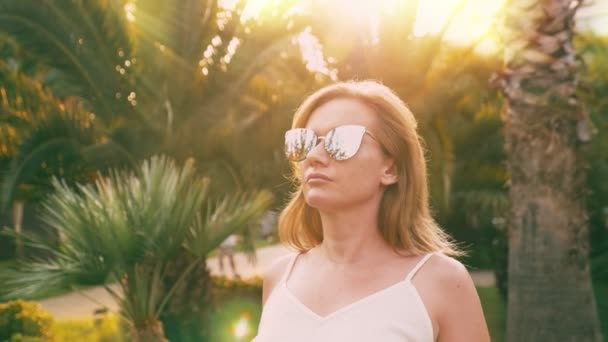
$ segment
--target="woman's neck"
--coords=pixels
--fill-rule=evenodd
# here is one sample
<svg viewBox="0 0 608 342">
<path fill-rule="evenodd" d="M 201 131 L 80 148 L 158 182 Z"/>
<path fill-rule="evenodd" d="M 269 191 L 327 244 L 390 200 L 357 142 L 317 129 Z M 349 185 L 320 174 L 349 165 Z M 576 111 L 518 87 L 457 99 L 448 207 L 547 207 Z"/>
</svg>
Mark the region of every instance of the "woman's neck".
<svg viewBox="0 0 608 342">
<path fill-rule="evenodd" d="M 390 248 L 381 235 L 378 225 L 377 212 L 373 211 L 359 210 L 354 211 L 328 214 L 321 213 L 321 220 L 323 228 L 323 241 L 318 247 L 321 256 L 336 264 L 358 264 L 369 261 L 376 258 L 381 254 L 385 254 Z"/>
</svg>

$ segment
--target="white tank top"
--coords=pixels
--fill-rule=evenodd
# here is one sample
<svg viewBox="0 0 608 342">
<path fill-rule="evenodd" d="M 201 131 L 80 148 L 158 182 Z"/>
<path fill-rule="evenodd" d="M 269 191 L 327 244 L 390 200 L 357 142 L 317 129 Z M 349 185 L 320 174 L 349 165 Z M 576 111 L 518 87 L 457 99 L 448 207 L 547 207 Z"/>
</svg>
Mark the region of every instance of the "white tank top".
<svg viewBox="0 0 608 342">
<path fill-rule="evenodd" d="M 417 290 L 411 281 L 416 273 L 432 255 L 432 253 L 424 256 L 410 272 L 405 276 L 404 280 L 356 301 L 326 316 L 319 316 L 297 299 L 285 284 L 298 255 L 294 256 L 281 280 L 275 287 L 264 305 L 257 335 L 251 342 L 362 342 L 433 342 L 433 329 L 430 317 Z"/>
</svg>

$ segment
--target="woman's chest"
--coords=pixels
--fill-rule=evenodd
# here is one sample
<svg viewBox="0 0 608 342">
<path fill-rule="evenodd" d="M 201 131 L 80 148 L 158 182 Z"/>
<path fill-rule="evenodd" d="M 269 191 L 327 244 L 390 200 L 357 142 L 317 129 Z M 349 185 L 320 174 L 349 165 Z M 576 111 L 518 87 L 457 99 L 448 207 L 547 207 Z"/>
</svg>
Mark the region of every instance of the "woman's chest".
<svg viewBox="0 0 608 342">
<path fill-rule="evenodd" d="M 350 341 L 354 342 L 363 341 L 401 342 L 410 341 L 432 341 L 432 331 L 425 315 L 416 299 L 411 294 L 406 286 L 395 286 L 379 294 L 370 296 L 351 304 L 338 309 L 324 316 L 320 316 L 305 306 L 282 286 L 269 300 L 264 309 L 258 337 L 254 342 L 303 341 Z"/>
<path fill-rule="evenodd" d="M 376 270 L 362 270 L 358 272 L 305 272 L 294 272 L 285 284 L 288 290 L 300 303 L 319 316 L 324 317 L 358 302 L 377 295 L 403 283 L 403 275 L 398 272 L 388 272 L 382 269 Z"/>
</svg>

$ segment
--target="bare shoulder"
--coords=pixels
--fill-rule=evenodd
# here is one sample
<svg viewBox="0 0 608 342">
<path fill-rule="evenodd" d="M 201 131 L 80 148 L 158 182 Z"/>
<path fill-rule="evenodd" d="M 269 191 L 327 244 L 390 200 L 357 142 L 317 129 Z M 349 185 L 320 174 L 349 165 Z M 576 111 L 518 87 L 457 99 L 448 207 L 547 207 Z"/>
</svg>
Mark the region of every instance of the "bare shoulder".
<svg viewBox="0 0 608 342">
<path fill-rule="evenodd" d="M 429 272 L 436 278 L 435 281 L 438 281 L 438 285 L 444 287 L 445 290 L 452 287 L 459 287 L 466 283 L 474 284 L 473 283 L 472 279 L 466 267 L 459 261 L 449 256 L 439 253 L 435 253 L 429 260 L 425 266 Z"/>
<path fill-rule="evenodd" d="M 434 319 L 435 323 L 437 323 L 446 304 L 452 302 L 454 298 L 461 296 L 462 292 L 468 292 L 475 291 L 474 284 L 465 266 L 459 261 L 449 256 L 439 253 L 435 253 L 423 266 L 415 276 L 412 282 L 418 290 L 422 297 L 429 312 Z"/>
<path fill-rule="evenodd" d="M 471 297 L 477 297 L 477 295 L 474 283 L 466 267 L 459 261 L 449 256 L 440 253 L 436 253 L 431 257 L 420 271 L 414 282 L 421 291 L 427 293 L 427 297 L 431 297 L 439 302 L 435 305 L 435 309 L 439 311 L 438 314 L 444 311 L 444 307 L 437 307 L 438 304 L 445 305 L 459 300 L 471 300 Z"/>
<path fill-rule="evenodd" d="M 421 269 L 413 281 L 420 294 L 432 320 L 435 333 L 438 341 L 489 341 L 489 336 L 481 304 L 473 280 L 466 267 L 459 261 L 443 254 L 439 253 L 433 255 Z"/>
<path fill-rule="evenodd" d="M 264 270 L 263 279 L 263 289 L 262 302 L 264 305 L 270 294 L 278 283 L 283 275 L 287 270 L 288 264 L 289 266 L 291 260 L 295 257 L 296 253 L 294 252 L 280 257 L 275 260 Z"/>
</svg>

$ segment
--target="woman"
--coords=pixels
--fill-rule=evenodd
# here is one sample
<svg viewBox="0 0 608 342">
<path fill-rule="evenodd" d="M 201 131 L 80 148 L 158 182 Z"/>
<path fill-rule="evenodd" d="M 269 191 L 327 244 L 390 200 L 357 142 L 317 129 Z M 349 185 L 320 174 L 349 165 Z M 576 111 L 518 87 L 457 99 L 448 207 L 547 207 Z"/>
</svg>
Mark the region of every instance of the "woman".
<svg viewBox="0 0 608 342">
<path fill-rule="evenodd" d="M 295 114 L 292 127 L 285 135 L 286 155 L 293 162 L 294 180 L 299 187 L 279 218 L 279 233 L 282 240 L 299 252 L 276 261 L 265 274 L 263 289 L 263 313 L 255 342 L 312 341 L 372 341 L 393 342 L 418 341 L 481 342 L 490 340 L 480 302 L 471 278 L 464 266 L 451 257 L 461 254 L 432 219 L 429 210 L 425 160 L 417 132 L 415 119 L 404 103 L 388 88 L 375 81 L 335 83 L 316 92 L 306 99 Z"/>
</svg>

